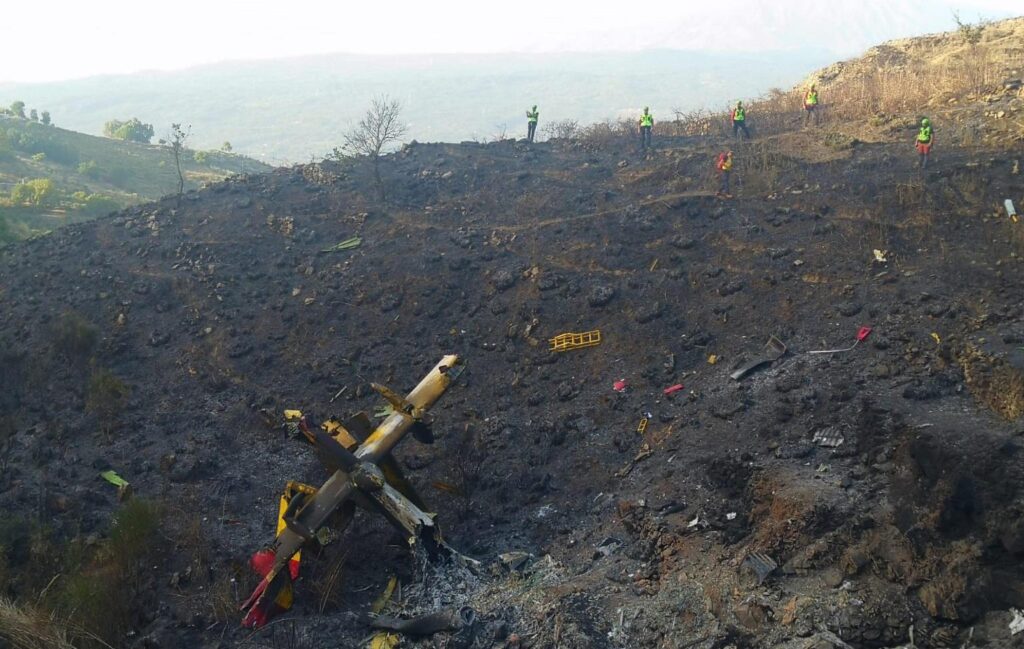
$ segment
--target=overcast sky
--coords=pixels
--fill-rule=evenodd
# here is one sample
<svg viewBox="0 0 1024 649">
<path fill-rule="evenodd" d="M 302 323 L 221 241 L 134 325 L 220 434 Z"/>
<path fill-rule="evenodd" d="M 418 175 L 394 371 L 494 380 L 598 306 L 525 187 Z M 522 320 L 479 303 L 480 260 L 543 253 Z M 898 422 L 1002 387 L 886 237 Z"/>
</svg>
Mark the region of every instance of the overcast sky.
<svg viewBox="0 0 1024 649">
<path fill-rule="evenodd" d="M 409 0 L 365 2 L 330 0 L 54 0 L 44 3 L 16 0 L 4 3 L 4 33 L 0 41 L 0 81 L 47 81 L 152 69 L 175 69 L 232 59 L 270 58 L 337 52 L 384 54 L 633 50 L 656 48 L 751 51 L 805 47 L 832 51 L 839 57 L 853 55 L 882 40 L 952 29 L 954 9 L 965 19 L 998 18 L 1024 14 L 1023 0 L 724 0 L 646 0 L 626 3 L 589 0 L 534 1 L 493 3 L 486 0 Z"/>
</svg>

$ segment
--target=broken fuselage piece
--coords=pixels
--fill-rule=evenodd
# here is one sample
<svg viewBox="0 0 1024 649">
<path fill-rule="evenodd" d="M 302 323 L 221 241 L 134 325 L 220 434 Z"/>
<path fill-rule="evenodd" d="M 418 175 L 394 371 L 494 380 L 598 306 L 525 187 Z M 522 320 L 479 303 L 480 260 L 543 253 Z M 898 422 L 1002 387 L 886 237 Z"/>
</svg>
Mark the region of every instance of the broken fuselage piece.
<svg viewBox="0 0 1024 649">
<path fill-rule="evenodd" d="M 390 452 L 410 430 L 419 439 L 430 439 L 427 411 L 442 395 L 456 375 L 457 355 L 446 355 L 404 399 L 382 386 L 373 385 L 391 404 L 393 412 L 373 430 L 364 412 L 343 423 L 332 420 L 322 427 L 312 425 L 304 418 L 301 424 L 302 431 L 316 449 L 320 460 L 333 473 L 319 489 L 296 493 L 280 515 L 284 525 L 271 548 L 265 551 L 262 567 L 257 567 L 263 578 L 252 594 L 240 607 L 246 613 L 242 626 L 257 628 L 263 626 L 276 613 L 291 607 L 291 587 L 295 571 L 289 568 L 293 558 L 306 543 L 314 539 L 319 528 L 336 512 L 341 519 L 334 525 L 340 532 L 352 519 L 356 505 L 381 513 L 405 535 L 411 547 L 421 545 L 429 557 L 436 558 L 450 554 L 433 519 L 402 474 Z"/>
</svg>

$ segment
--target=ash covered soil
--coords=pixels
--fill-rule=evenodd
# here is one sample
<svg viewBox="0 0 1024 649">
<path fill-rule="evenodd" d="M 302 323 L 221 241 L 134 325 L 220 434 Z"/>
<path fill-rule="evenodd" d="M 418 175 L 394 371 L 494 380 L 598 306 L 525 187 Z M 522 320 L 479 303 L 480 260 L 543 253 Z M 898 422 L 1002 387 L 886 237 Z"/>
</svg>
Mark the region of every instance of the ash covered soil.
<svg viewBox="0 0 1024 649">
<path fill-rule="evenodd" d="M 837 153 L 813 131 L 737 146 L 736 200 L 711 197 L 713 148 L 701 140 L 664 140 L 646 157 L 626 142 L 407 146 L 382 162 L 388 202 L 377 202 L 369 171 L 324 162 L 231 181 L 67 229 L 0 252 L 0 403 L 4 416 L 0 499 L 5 515 L 28 523 L 6 531 L 8 564 L 36 561 L 28 529 L 44 529 L 52 542 L 102 546 L 119 503 L 98 472 L 112 468 L 132 483 L 134 497 L 161 503 L 161 529 L 132 594 L 136 605 L 115 646 L 363 647 L 371 631 L 362 618 L 393 573 L 404 583 L 392 614 L 469 604 L 481 618 L 473 647 L 543 647 L 885 647 L 915 642 L 917 647 L 1012 646 L 1010 607 L 1024 607 L 1022 416 L 1024 412 L 1024 234 L 1000 212 L 1003 198 L 1024 199 L 1012 160 L 997 150 L 941 150 L 923 175 L 908 144 L 863 144 Z M 405 392 L 445 353 L 459 353 L 467 368 L 434 409 L 436 443 L 403 442 L 396 453 L 453 546 L 484 563 L 481 575 L 423 568 L 386 524 L 363 512 L 340 540 L 305 552 L 293 610 L 260 632 L 241 629 L 235 607 L 256 585 L 246 560 L 272 538 L 279 494 L 287 479 L 319 484 L 327 477 L 309 447 L 282 434 L 282 409 L 343 416 L 380 407 L 371 380 Z M 771 334 L 786 343 L 788 354 L 737 382 L 729 373 L 758 354 Z M 600 346 L 558 354 L 546 342 L 558 333 L 601 330 Z M 92 392 L 98 372 L 128 386 L 126 403 L 105 410 Z M 847 354 L 811 355 L 807 351 L 850 346 L 860 326 L 873 327 L 870 337 Z M 754 554 L 778 564 L 762 582 L 749 567 Z M 29 582 L 10 579 L 7 594 L 33 598 Z M 354 235 L 363 240 L 353 251 L 321 252 Z M 443 634 L 403 646 L 458 646 Z"/>
</svg>

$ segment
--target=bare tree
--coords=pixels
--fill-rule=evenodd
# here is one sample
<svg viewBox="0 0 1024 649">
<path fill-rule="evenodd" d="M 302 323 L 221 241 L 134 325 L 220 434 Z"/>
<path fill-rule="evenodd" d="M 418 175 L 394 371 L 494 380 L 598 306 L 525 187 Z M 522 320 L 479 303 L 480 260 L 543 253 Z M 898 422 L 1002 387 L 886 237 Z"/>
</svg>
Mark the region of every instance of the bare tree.
<svg viewBox="0 0 1024 649">
<path fill-rule="evenodd" d="M 178 177 L 177 195 L 179 205 L 183 195 L 184 187 L 184 179 L 181 164 L 181 156 L 191 132 L 191 125 L 186 125 L 183 129 L 181 123 L 173 123 L 169 134 L 167 138 L 167 142 L 171 149 L 175 164 Z"/>
<path fill-rule="evenodd" d="M 364 156 L 370 160 L 373 167 L 374 179 L 381 201 L 386 198 L 379 168 L 381 154 L 387 147 L 400 141 L 407 132 L 407 126 L 400 121 L 402 107 L 400 101 L 391 99 L 386 94 L 374 98 L 365 115 L 353 129 L 344 135 L 344 143 L 340 151 L 335 148 L 333 156 L 337 158 L 348 156 Z"/>
<path fill-rule="evenodd" d="M 577 120 L 569 119 L 565 119 L 557 121 L 550 122 L 546 124 L 543 130 L 549 139 L 577 139 L 581 134 L 581 128 Z"/>
</svg>

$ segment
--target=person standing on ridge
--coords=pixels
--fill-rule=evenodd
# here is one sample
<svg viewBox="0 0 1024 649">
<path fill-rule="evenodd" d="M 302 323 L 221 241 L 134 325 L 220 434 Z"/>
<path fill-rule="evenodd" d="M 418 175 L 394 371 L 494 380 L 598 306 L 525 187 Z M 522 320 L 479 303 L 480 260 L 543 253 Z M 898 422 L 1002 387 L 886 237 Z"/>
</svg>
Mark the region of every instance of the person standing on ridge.
<svg viewBox="0 0 1024 649">
<path fill-rule="evenodd" d="M 534 141 L 535 133 L 539 116 L 539 113 L 535 104 L 531 110 L 526 111 L 526 115 L 528 119 L 528 130 L 527 141 L 531 143 Z"/>
<path fill-rule="evenodd" d="M 818 91 L 813 83 L 806 93 L 804 99 L 805 121 L 805 125 L 811 122 L 812 118 L 816 126 L 818 123 L 818 114 L 817 112 L 819 101 Z"/>
<path fill-rule="evenodd" d="M 641 138 L 641 146 L 643 150 L 651 146 L 651 136 L 653 124 L 654 122 L 653 117 L 649 112 L 649 107 L 645 107 L 639 121 L 639 127 Z"/>
<path fill-rule="evenodd" d="M 716 196 L 720 198 L 732 198 L 730 191 L 730 176 L 733 163 L 733 152 L 730 150 L 720 154 L 716 162 L 716 166 L 721 175 L 721 187 Z"/>
<path fill-rule="evenodd" d="M 921 120 L 919 131 L 916 138 L 916 147 L 919 154 L 919 168 L 923 169 L 927 167 L 930 155 L 930 151 L 934 141 L 934 133 L 929 119 L 926 117 Z"/>
<path fill-rule="evenodd" d="M 745 121 L 745 109 L 742 101 L 737 101 L 734 110 L 732 111 L 733 129 L 734 138 L 741 129 L 746 139 L 750 139 L 750 134 Z"/>
</svg>

